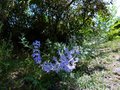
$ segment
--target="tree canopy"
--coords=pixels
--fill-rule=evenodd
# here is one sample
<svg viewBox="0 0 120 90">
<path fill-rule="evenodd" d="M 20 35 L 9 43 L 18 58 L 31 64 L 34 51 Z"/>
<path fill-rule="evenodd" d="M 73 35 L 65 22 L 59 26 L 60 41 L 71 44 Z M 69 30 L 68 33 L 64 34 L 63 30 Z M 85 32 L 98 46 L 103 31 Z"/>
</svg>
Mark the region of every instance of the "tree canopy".
<svg viewBox="0 0 120 90">
<path fill-rule="evenodd" d="M 104 16 L 102 17 L 106 16 L 107 19 L 110 14 L 106 7 L 106 3 L 101 0 L 36 0 L 38 1 L 32 0 L 1 0 L 0 3 L 0 20 L 3 25 L 2 26 L 2 31 L 0 32 L 1 36 L 0 38 L 2 39 L 3 38 L 7 40 L 8 40 L 8 37 L 11 37 L 11 41 L 12 39 L 15 43 L 19 41 L 19 36 L 20 38 L 21 34 L 25 34 L 25 37 L 30 41 L 32 41 L 36 39 L 43 41 L 49 39 L 54 42 L 58 41 L 59 42 L 67 42 L 71 36 L 76 35 L 79 37 L 76 37 L 82 41 L 84 40 L 86 36 L 88 36 L 93 33 L 95 33 L 98 31 L 94 30 L 95 21 L 92 19 L 97 17 L 96 16 L 97 14 Z"/>
</svg>

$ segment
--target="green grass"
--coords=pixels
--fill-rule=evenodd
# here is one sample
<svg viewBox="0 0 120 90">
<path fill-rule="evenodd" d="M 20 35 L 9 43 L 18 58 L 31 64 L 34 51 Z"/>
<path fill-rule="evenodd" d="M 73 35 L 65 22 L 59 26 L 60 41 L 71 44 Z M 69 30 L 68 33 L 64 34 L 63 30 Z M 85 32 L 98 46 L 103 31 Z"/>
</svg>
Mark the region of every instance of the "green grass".
<svg viewBox="0 0 120 90">
<path fill-rule="evenodd" d="M 88 66 L 90 70 L 90 72 L 93 72 L 90 75 L 86 74 L 78 78 L 78 81 L 79 87 L 83 88 L 81 89 L 90 90 L 120 90 L 120 82 L 120 76 L 115 75 L 113 72 L 113 69 L 119 67 L 120 67 L 120 61 L 116 60 L 119 58 L 120 58 L 120 39 L 115 39 L 117 40 L 110 41 L 103 44 L 99 46 L 99 53 L 102 53 L 100 54 L 99 54 L 96 58 L 92 60 Z M 119 77 L 118 79 L 117 77 L 118 77 Z"/>
</svg>

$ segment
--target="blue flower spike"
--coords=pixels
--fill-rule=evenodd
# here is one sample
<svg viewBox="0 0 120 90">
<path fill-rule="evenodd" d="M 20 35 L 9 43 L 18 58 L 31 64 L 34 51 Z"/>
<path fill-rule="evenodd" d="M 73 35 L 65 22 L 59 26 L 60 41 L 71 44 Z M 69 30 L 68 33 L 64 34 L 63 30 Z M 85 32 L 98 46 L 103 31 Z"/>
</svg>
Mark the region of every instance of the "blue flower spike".
<svg viewBox="0 0 120 90">
<path fill-rule="evenodd" d="M 39 48 L 40 46 L 40 41 L 37 41 L 37 40 L 33 42 L 33 47 L 34 47 L 32 56 L 36 64 L 40 64 L 41 62 L 41 57 Z"/>
</svg>

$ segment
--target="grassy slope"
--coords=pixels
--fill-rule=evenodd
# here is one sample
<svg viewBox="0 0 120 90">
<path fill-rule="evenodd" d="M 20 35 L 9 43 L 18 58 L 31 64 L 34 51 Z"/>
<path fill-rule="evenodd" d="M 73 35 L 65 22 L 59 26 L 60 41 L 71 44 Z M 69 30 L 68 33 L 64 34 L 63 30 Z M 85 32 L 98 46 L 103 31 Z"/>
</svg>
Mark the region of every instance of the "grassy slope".
<svg viewBox="0 0 120 90">
<path fill-rule="evenodd" d="M 118 39 L 116 40 L 110 41 L 99 46 L 98 55 L 95 59 L 93 59 L 89 66 L 89 72 L 91 72 L 91 74 L 90 75 L 86 74 L 79 78 L 78 81 L 80 87 L 83 88 L 87 88 L 82 90 L 120 90 L 120 74 L 114 72 L 114 71 L 116 68 L 120 68 L 120 39 Z"/>
</svg>

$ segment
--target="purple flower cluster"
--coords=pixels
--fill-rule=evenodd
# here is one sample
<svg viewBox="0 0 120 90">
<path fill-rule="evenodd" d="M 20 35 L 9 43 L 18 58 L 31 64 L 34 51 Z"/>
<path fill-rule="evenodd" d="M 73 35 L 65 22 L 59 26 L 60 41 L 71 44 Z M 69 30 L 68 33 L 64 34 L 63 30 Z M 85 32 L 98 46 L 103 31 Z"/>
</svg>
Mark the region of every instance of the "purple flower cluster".
<svg viewBox="0 0 120 90">
<path fill-rule="evenodd" d="M 40 51 L 38 49 L 40 46 L 40 42 L 38 41 L 34 41 L 36 42 L 33 42 L 34 49 L 33 50 L 33 55 L 32 55 L 34 59 L 37 64 L 40 64 L 41 68 L 42 66 L 42 69 L 48 73 L 51 71 L 54 71 L 58 73 L 58 72 L 62 70 L 66 72 L 70 72 L 74 70 L 72 69 L 75 69 L 77 61 L 78 63 L 79 58 L 78 58 L 74 55 L 79 54 L 79 50 L 75 48 L 71 50 L 68 50 L 68 48 L 65 48 L 63 53 L 59 50 L 58 49 L 58 54 L 59 58 L 58 58 L 54 56 L 52 60 L 55 61 L 53 63 L 49 62 L 45 62 L 42 64 L 39 63 L 41 63 Z"/>
<path fill-rule="evenodd" d="M 42 66 L 43 70 L 47 72 L 54 71 L 58 73 L 61 69 L 62 70 L 66 72 L 70 72 L 73 71 L 74 68 L 75 70 L 76 64 L 77 63 L 79 59 L 73 55 L 78 54 L 78 53 L 79 52 L 74 49 L 70 50 L 70 51 L 66 48 L 64 51 L 64 53 L 61 53 L 60 50 L 58 51 L 59 59 L 56 58 L 58 57 L 53 57 L 53 61 L 56 63 L 50 63 L 52 62 L 48 63 L 50 62 L 45 62 Z"/>
<path fill-rule="evenodd" d="M 33 42 L 33 47 L 34 47 L 32 56 L 34 59 L 36 64 L 40 64 L 41 62 L 40 49 L 39 51 L 40 46 L 40 42 L 36 40 L 36 41 Z"/>
</svg>

